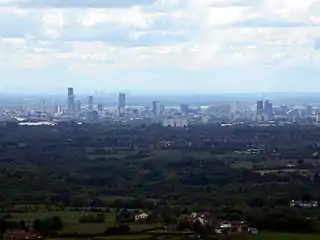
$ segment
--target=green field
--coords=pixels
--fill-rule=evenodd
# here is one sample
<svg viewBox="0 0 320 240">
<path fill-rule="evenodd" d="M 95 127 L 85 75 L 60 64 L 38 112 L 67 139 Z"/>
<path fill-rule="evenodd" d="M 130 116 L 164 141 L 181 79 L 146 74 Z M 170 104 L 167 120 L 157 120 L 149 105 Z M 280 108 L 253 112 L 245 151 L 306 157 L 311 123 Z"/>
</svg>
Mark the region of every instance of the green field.
<svg viewBox="0 0 320 240">
<path fill-rule="evenodd" d="M 40 212 L 16 213 L 12 214 L 12 220 L 18 220 L 16 221 L 22 220 L 26 221 L 26 223 L 31 225 L 35 219 L 44 219 L 49 217 L 58 216 L 63 220 L 64 226 L 62 233 L 69 234 L 92 234 L 103 233 L 107 228 L 115 225 L 115 212 L 106 213 L 106 219 L 105 223 L 80 223 L 78 222 L 80 218 L 84 213 L 79 211 L 54 211 L 50 212 L 42 211 Z"/>
<path fill-rule="evenodd" d="M 285 173 L 295 173 L 303 175 L 301 174 L 306 174 L 310 171 L 306 169 L 277 169 L 275 170 L 266 170 L 256 171 L 256 172 L 261 174 L 276 173 L 274 174 L 280 173 L 278 174 Z"/>
<path fill-rule="evenodd" d="M 318 240 L 320 239 L 320 235 L 314 235 L 302 234 L 284 233 L 272 233 L 266 232 L 255 236 L 253 236 L 249 239 L 254 240 Z"/>
<path fill-rule="evenodd" d="M 105 223 L 79 223 L 79 218 L 85 213 L 80 211 L 54 211 L 50 212 L 46 211 L 38 211 L 40 212 L 16 213 L 12 213 L 12 220 L 18 221 L 23 220 L 28 224 L 31 225 L 35 219 L 43 219 L 56 216 L 60 217 L 63 221 L 64 227 L 61 233 L 66 234 L 100 234 L 104 232 L 108 228 L 116 225 L 116 214 L 113 210 L 109 213 L 105 213 L 106 217 Z M 131 227 L 132 232 L 137 232 L 160 227 L 163 225 L 157 224 L 130 223 L 129 222 L 130 229 Z"/>
<path fill-rule="evenodd" d="M 135 240 L 143 240 L 152 238 L 152 235 L 143 234 L 139 235 L 141 234 L 137 235 L 122 235 L 112 236 L 108 236 L 100 238 L 95 238 L 95 240 L 132 240 L 130 239 Z"/>
</svg>

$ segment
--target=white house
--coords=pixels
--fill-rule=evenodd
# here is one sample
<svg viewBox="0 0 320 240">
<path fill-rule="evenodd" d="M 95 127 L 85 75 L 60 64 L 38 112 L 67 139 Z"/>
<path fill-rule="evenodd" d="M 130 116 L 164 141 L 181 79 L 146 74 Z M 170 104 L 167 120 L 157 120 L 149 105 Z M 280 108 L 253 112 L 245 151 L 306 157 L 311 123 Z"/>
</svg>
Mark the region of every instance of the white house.
<svg viewBox="0 0 320 240">
<path fill-rule="evenodd" d="M 138 221 L 146 220 L 149 216 L 149 215 L 145 213 L 140 213 L 142 214 L 135 215 L 135 219 L 136 223 Z"/>
</svg>

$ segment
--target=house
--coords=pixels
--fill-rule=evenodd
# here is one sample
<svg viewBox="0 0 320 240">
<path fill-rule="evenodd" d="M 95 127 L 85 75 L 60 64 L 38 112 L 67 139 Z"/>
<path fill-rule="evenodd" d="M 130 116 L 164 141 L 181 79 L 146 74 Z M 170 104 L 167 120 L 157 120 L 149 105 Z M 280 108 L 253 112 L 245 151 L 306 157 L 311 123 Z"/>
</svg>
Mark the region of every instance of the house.
<svg viewBox="0 0 320 240">
<path fill-rule="evenodd" d="M 147 220 L 149 216 L 149 215 L 145 213 L 143 213 L 135 215 L 135 220 L 136 222 L 141 221 Z"/>
<path fill-rule="evenodd" d="M 221 222 L 216 230 L 216 231 L 223 232 L 238 232 L 247 231 L 248 227 L 246 222 L 244 221 L 225 221 Z"/>
<path fill-rule="evenodd" d="M 290 204 L 291 207 L 295 207 L 308 208 L 317 208 L 318 206 L 318 202 L 316 201 L 305 202 L 303 201 L 298 201 L 292 200 Z"/>
<path fill-rule="evenodd" d="M 193 212 L 190 216 L 189 220 L 193 222 L 196 222 L 197 221 L 201 223 L 202 226 L 207 225 L 209 224 L 211 219 L 212 219 L 212 215 L 211 214 L 207 212 L 203 212 L 197 213 L 198 212 Z"/>
<path fill-rule="evenodd" d="M 3 238 L 3 240 L 38 240 L 42 239 L 42 238 L 41 234 L 33 230 L 31 231 L 26 232 L 25 230 L 19 229 L 9 229 L 4 233 Z"/>
<path fill-rule="evenodd" d="M 255 235 L 259 234 L 259 230 L 256 228 L 249 228 L 248 231 L 250 234 Z"/>
</svg>

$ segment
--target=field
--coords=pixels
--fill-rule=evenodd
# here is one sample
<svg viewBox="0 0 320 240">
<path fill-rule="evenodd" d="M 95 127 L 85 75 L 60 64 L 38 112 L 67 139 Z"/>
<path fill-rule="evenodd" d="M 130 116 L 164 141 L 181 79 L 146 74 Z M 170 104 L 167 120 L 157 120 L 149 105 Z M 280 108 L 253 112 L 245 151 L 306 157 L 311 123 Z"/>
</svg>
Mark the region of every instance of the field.
<svg viewBox="0 0 320 240">
<path fill-rule="evenodd" d="M 277 233 L 265 232 L 255 236 L 253 236 L 249 239 L 252 240 L 318 240 L 320 239 L 320 235 L 314 235 L 302 234 L 284 233 Z"/>
<path fill-rule="evenodd" d="M 43 211 L 39 212 L 17 213 L 13 214 L 13 220 L 24 220 L 27 224 L 31 224 L 36 219 L 44 219 L 49 217 L 58 216 L 63 220 L 65 226 L 61 233 L 68 234 L 91 234 L 102 233 L 109 227 L 115 225 L 115 212 L 106 213 L 106 219 L 105 223 L 79 223 L 78 221 L 80 217 L 84 214 L 84 212 L 78 211 L 54 211 L 50 212 Z"/>
<path fill-rule="evenodd" d="M 62 219 L 65 225 L 61 233 L 64 234 L 100 234 L 104 232 L 108 228 L 116 225 L 115 217 L 116 215 L 114 211 L 104 214 L 106 215 L 106 219 L 105 223 L 79 223 L 78 221 L 80 217 L 84 214 L 84 212 L 78 211 L 51 211 L 53 212 L 45 211 L 38 212 L 18 213 L 12 213 L 12 219 L 17 221 L 24 220 L 27 224 L 31 225 L 35 219 L 44 219 L 49 217 L 58 216 Z M 133 232 L 136 232 L 159 227 L 162 225 L 132 223 L 128 224 Z"/>
<path fill-rule="evenodd" d="M 256 171 L 257 173 L 264 174 L 274 173 L 278 174 L 285 173 L 296 173 L 302 175 L 304 175 L 308 173 L 310 171 L 306 169 L 276 169 L 274 170 L 266 170 Z"/>
</svg>

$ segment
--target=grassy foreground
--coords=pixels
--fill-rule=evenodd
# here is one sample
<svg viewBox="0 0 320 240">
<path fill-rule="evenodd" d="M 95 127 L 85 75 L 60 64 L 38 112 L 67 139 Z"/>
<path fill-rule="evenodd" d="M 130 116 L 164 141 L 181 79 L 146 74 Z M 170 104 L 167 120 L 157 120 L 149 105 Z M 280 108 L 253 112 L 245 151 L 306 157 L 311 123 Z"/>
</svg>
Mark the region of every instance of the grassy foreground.
<svg viewBox="0 0 320 240">
<path fill-rule="evenodd" d="M 261 233 L 261 234 L 254 236 L 251 237 L 251 240 L 318 240 L 320 239 L 320 235 L 299 234 L 289 233 L 283 233 L 265 232 Z"/>
</svg>

